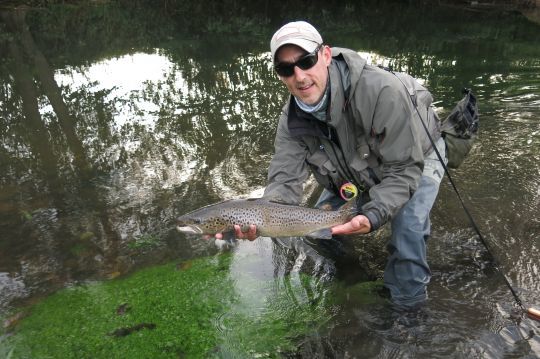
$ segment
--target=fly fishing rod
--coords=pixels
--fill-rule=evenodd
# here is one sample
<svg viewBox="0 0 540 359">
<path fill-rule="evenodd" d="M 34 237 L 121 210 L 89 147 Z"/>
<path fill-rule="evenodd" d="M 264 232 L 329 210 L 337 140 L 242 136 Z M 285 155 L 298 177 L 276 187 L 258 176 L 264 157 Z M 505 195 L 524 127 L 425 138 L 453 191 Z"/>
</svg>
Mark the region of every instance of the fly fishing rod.
<svg viewBox="0 0 540 359">
<path fill-rule="evenodd" d="M 458 198 L 460 203 L 466 214 L 475 232 L 491 257 L 493 266 L 498 273 L 500 274 L 513 296 L 515 301 L 523 312 L 527 313 L 530 318 L 535 320 L 540 321 L 540 310 L 530 307 L 531 308 L 526 308 L 505 274 L 502 270 L 497 259 L 491 250 L 475 221 L 464 202 L 450 173 L 447 166 L 438 149 L 418 108 L 415 96 L 397 74 L 389 68 L 378 66 L 381 68 L 391 73 L 403 84 L 420 119 L 422 125 L 436 154 L 438 159 L 443 167 L 444 171 L 448 178 L 450 183 Z M 471 90 L 464 89 L 464 94 L 469 94 Z"/>
<path fill-rule="evenodd" d="M 515 301 L 523 312 L 527 313 L 530 318 L 540 321 L 540 310 L 530 307 L 531 308 L 526 308 L 505 274 L 502 270 L 497 259 L 489 247 L 489 246 L 476 223 L 472 215 L 469 211 L 463 200 L 451 175 L 446 164 L 437 148 L 437 147 L 418 109 L 417 104 L 412 95 L 410 95 L 411 100 L 420 119 L 423 127 L 426 132 L 432 146 L 441 164 L 442 165 L 451 185 L 455 192 L 475 232 L 491 257 L 493 266 L 498 273 L 500 274 L 513 296 Z M 405 85 L 398 76 L 396 76 L 403 84 L 406 87 Z"/>
</svg>

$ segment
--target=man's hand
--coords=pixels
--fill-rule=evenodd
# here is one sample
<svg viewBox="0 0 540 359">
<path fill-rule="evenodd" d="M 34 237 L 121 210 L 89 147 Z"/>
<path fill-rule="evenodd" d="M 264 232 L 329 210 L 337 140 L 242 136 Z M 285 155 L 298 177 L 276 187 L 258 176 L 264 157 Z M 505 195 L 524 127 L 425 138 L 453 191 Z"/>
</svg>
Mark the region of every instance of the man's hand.
<svg viewBox="0 0 540 359">
<path fill-rule="evenodd" d="M 241 228 L 238 224 L 234 226 L 235 232 L 235 237 L 238 239 L 246 239 L 252 241 L 254 240 L 258 237 L 256 227 L 255 225 L 250 225 L 248 231 L 246 232 L 242 232 Z M 216 233 L 215 238 L 220 240 L 224 238 L 222 233 Z"/>
<path fill-rule="evenodd" d="M 371 226 L 370 222 L 366 216 L 362 215 L 358 215 L 353 217 L 350 221 L 340 225 L 335 226 L 331 228 L 333 234 L 346 234 L 344 235 L 353 234 L 365 234 L 370 232 Z"/>
</svg>

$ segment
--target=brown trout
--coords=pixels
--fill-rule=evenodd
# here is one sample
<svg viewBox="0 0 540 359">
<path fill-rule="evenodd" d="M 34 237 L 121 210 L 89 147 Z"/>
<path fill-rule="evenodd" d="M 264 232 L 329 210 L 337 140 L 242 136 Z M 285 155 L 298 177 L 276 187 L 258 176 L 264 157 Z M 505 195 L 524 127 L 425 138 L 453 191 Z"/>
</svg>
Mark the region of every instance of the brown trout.
<svg viewBox="0 0 540 359">
<path fill-rule="evenodd" d="M 177 229 L 181 232 L 188 233 L 213 235 L 220 232 L 229 233 L 234 231 L 234 225 L 240 225 L 243 231 L 247 230 L 251 224 L 256 225 L 258 236 L 279 237 L 301 236 L 327 239 L 331 238 L 331 227 L 345 223 L 357 214 L 353 201 L 348 202 L 340 210 L 328 211 L 275 202 L 264 199 L 251 199 L 229 200 L 204 207 L 177 218 Z"/>
</svg>

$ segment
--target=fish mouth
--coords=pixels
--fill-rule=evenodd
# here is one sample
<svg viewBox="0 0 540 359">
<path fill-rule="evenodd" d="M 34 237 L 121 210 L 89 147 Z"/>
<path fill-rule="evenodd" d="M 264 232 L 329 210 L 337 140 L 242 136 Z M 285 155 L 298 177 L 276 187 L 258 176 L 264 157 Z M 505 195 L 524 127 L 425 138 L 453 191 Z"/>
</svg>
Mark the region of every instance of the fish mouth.
<svg viewBox="0 0 540 359">
<path fill-rule="evenodd" d="M 203 233 L 202 229 L 197 226 L 191 225 L 181 226 L 183 225 L 177 225 L 176 228 L 179 232 L 197 234 L 201 234 Z"/>
</svg>

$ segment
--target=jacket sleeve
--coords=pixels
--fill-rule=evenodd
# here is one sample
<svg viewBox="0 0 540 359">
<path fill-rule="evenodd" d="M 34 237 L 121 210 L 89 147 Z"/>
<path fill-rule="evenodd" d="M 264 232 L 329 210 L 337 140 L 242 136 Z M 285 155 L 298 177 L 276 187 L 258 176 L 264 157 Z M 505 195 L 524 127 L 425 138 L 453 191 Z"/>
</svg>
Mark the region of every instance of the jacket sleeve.
<svg viewBox="0 0 540 359">
<path fill-rule="evenodd" d="M 303 194 L 303 184 L 309 175 L 309 169 L 306 160 L 308 150 L 305 144 L 298 139 L 291 136 L 287 126 L 287 115 L 284 110 L 280 118 L 274 145 L 275 151 L 268 170 L 268 183 L 264 193 L 263 197 L 280 201 L 292 204 L 300 204 Z"/>
<path fill-rule="evenodd" d="M 371 128 L 366 128 L 371 135 L 371 139 L 378 150 L 382 164 L 382 178 L 380 183 L 372 187 L 369 191 L 371 201 L 362 206 L 362 212 L 370 221 L 374 231 L 392 218 L 409 199 L 417 188 L 423 169 L 423 155 L 420 140 L 418 136 L 418 122 L 408 94 L 398 82 L 394 81 L 381 88 L 378 94 L 371 123 Z"/>
</svg>

